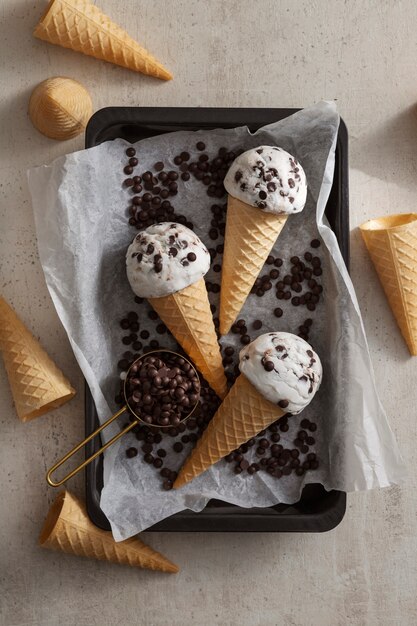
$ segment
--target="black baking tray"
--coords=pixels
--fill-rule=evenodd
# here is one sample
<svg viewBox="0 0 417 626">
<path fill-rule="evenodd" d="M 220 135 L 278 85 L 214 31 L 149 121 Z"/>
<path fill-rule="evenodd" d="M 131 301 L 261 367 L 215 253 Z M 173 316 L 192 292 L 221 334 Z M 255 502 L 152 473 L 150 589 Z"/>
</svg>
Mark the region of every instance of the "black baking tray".
<svg viewBox="0 0 417 626">
<path fill-rule="evenodd" d="M 292 505 L 281 504 L 267 508 L 242 508 L 212 499 L 201 513 L 197 513 L 187 510 L 178 513 L 154 525 L 147 531 L 254 532 L 324 532 L 332 529 L 340 523 L 344 516 L 346 508 L 346 493 L 335 490 L 328 492 L 319 483 L 305 486 L 300 501 Z M 164 133 L 182 130 L 208 130 L 216 128 L 231 128 L 245 125 L 253 132 L 263 126 L 292 115 L 299 109 L 270 108 L 266 109 L 240 108 L 195 108 L 109 107 L 97 111 L 89 121 L 86 131 L 86 147 L 90 148 L 106 141 L 121 138 L 131 142 Z M 346 126 L 341 119 L 337 140 L 334 179 L 326 210 L 327 219 L 337 238 L 345 263 L 349 268 L 349 215 L 348 192 L 348 136 Z M 88 514 L 95 525 L 106 530 L 110 530 L 110 524 L 100 508 L 100 495 L 103 484 L 103 463 L 100 457 L 86 467 L 86 497 Z M 96 410 L 90 390 L 86 384 L 85 403 L 85 435 L 90 434 L 99 424 Z M 90 456 L 100 445 L 97 437 L 86 446 L 86 456 Z"/>
</svg>

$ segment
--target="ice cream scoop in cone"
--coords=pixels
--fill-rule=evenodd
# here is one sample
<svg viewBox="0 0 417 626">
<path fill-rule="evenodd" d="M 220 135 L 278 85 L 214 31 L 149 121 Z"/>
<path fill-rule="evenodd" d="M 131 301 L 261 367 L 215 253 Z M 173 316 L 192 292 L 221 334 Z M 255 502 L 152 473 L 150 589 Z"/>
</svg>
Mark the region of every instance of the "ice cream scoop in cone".
<svg viewBox="0 0 417 626">
<path fill-rule="evenodd" d="M 245 302 L 263 266 L 286 222 L 288 216 L 301 211 L 305 205 L 307 189 L 304 171 L 295 158 L 280 148 L 268 146 L 261 146 L 243 153 L 236 158 L 226 175 L 224 183 L 229 195 L 227 213 L 220 299 L 220 334 L 227 334 Z"/>
<path fill-rule="evenodd" d="M 359 226 L 361 233 L 378 275 L 390 305 L 410 352 L 412 356 L 417 356 L 417 214 L 398 214 L 371 220 Z"/>
<path fill-rule="evenodd" d="M 4 299 L 0 295 L 0 347 L 11 387 L 17 413 L 22 421 L 28 421 L 60 406 L 72 398 L 76 393 L 68 381 Z"/>
<path fill-rule="evenodd" d="M 310 403 L 320 385 L 322 373 L 320 360 L 309 344 L 300 338 L 289 333 L 267 333 L 259 337 L 240 352 L 240 375 L 216 413 L 183 466 L 174 484 L 174 489 L 183 486 L 287 413 L 298 413 Z"/>
<path fill-rule="evenodd" d="M 227 392 L 227 384 L 204 279 L 210 265 L 210 256 L 206 247 L 193 231 L 179 224 L 168 223 L 154 224 L 140 232 L 129 247 L 126 255 L 127 273 L 130 284 L 136 295 L 147 298 L 162 320 L 212 388 L 223 399 Z"/>
<path fill-rule="evenodd" d="M 92 102 L 88 91 L 78 82 L 69 78 L 61 77 L 53 77 L 42 82 L 33 90 L 29 103 L 29 116 L 35 128 L 48 137 L 59 140 L 67 140 L 76 136 L 83 132 L 92 113 Z"/>
<path fill-rule="evenodd" d="M 115 542 L 110 532 L 99 529 L 89 519 L 84 503 L 67 491 L 63 491 L 57 497 L 50 509 L 39 538 L 39 543 L 42 547 L 75 555 L 148 569 L 171 573 L 177 573 L 179 568 L 159 553 L 155 551 L 138 539 L 133 538 L 120 542 Z"/>
<path fill-rule="evenodd" d="M 264 213 L 234 197 L 229 195 L 228 202 L 223 261 L 222 266 L 220 301 L 220 332 L 222 336 L 228 333 L 232 325 L 237 318 L 263 266 L 287 220 L 288 215 L 277 215 L 270 213 Z"/>
<path fill-rule="evenodd" d="M 142 47 L 98 8 L 86 0 L 51 0 L 34 31 L 34 36 L 50 43 L 59 45 L 120 66 L 165 80 L 170 80 L 172 76 L 149 52 Z"/>
</svg>

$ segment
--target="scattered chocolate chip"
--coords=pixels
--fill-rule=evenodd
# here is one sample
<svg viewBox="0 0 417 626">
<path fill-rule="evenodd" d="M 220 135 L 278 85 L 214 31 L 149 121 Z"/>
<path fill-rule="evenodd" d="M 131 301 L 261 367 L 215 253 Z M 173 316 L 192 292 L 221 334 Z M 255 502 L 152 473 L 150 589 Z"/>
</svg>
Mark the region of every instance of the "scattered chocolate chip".
<svg viewBox="0 0 417 626">
<path fill-rule="evenodd" d="M 197 150 L 201 151 L 205 150 L 206 146 L 204 142 L 200 141 L 196 143 L 196 146 Z"/>
<path fill-rule="evenodd" d="M 137 456 L 138 451 L 137 448 L 133 447 L 131 447 L 126 450 L 126 455 L 128 458 L 132 458 L 136 456 Z"/>
<path fill-rule="evenodd" d="M 317 248 L 321 245 L 319 240 L 317 239 L 313 239 L 310 244 L 311 247 L 313 248 Z"/>
</svg>

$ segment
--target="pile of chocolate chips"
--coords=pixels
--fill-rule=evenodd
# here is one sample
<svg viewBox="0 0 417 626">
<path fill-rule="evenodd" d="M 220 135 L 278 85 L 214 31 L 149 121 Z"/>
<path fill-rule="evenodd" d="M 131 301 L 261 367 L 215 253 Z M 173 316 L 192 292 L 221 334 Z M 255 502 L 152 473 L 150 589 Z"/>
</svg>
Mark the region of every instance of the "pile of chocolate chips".
<svg viewBox="0 0 417 626">
<path fill-rule="evenodd" d="M 155 223 L 166 221 L 174 221 L 193 229 L 193 225 L 184 215 L 176 214 L 169 198 L 178 194 L 178 180 L 187 181 L 192 176 L 207 186 L 207 193 L 210 197 L 223 198 L 226 192 L 223 183 L 224 178 L 229 167 L 233 161 L 242 151 L 230 152 L 225 148 L 220 148 L 217 156 L 210 160 L 209 155 L 204 152 L 206 145 L 202 142 L 197 142 L 196 147 L 197 151 L 202 152 L 196 160 L 192 160 L 189 152 L 184 151 L 174 157 L 174 162 L 178 167 L 179 171 L 171 170 L 166 171 L 165 165 L 161 160 L 153 165 L 154 172 L 147 170 L 137 175 L 133 175 L 135 169 L 139 164 L 135 148 L 131 147 L 126 150 L 128 162 L 123 171 L 129 177 L 124 180 L 123 184 L 132 194 L 129 210 L 129 224 L 139 229 L 145 228 Z M 212 227 L 209 235 L 212 240 L 219 238 L 219 231 L 224 235 L 225 222 Z"/>
<path fill-rule="evenodd" d="M 194 408 L 199 399 L 200 389 L 200 383 L 197 373 L 188 361 L 176 354 L 161 351 L 161 352 L 147 355 L 133 363 L 129 370 L 125 385 L 126 397 L 129 408 L 145 423 L 162 427 L 177 426 L 187 417 Z"/>
<path fill-rule="evenodd" d="M 212 219 L 207 225 L 207 236 L 213 243 L 209 250 L 213 272 L 221 273 L 221 257 L 224 251 L 223 237 L 225 232 L 227 204 L 220 202 L 226 193 L 223 180 L 231 164 L 243 150 L 230 151 L 222 146 L 212 159 L 205 151 L 205 143 L 198 141 L 195 156 L 186 151 L 180 152 L 173 160 L 179 171 L 166 169 L 162 161 L 155 163 L 152 171 L 147 170 L 135 176 L 134 171 L 139 164 L 135 148 L 131 147 L 126 150 L 128 162 L 123 171 L 127 176 L 122 186 L 130 193 L 129 224 L 138 230 L 162 221 L 174 221 L 193 229 L 193 224 L 183 215 L 177 214 L 171 200 L 178 194 L 180 183 L 193 177 L 204 185 L 208 196 L 217 199 L 211 207 Z M 294 473 L 300 476 L 309 470 L 318 469 L 319 462 L 311 447 L 315 442 L 313 436 L 303 433 L 317 430 L 316 423 L 301 420 L 301 431 L 296 416 L 290 419 L 284 417 L 231 454 L 226 460 L 234 463 L 235 473 L 265 471 L 277 478 Z M 191 450 L 218 408 L 220 401 L 203 379 L 200 403 L 197 411 L 191 418 L 177 426 L 161 430 L 145 426 L 136 426 L 133 431 L 142 443 L 143 460 L 160 470 L 164 489 L 171 489 L 178 472 L 164 466 L 169 438 L 175 439 L 171 449 L 180 455 L 187 445 Z M 264 271 L 257 279 L 251 293 L 256 297 L 262 297 L 275 286 L 275 297 L 296 307 L 304 306 L 313 313 L 323 290 L 318 281 L 322 273 L 321 260 L 308 250 L 298 256 L 291 257 L 289 273 L 281 277 L 284 260 L 271 254 L 267 259 Z M 131 311 L 120 323 L 127 334 L 122 337 L 123 346 L 129 347 L 119 362 L 119 367 L 124 373 L 133 361 L 143 353 L 160 346 L 159 341 L 150 337 L 149 330 L 141 330 L 137 312 Z M 232 332 L 240 335 L 240 342 L 245 346 L 258 335 L 262 327 L 262 320 L 247 321 L 241 318 L 233 325 Z M 237 352 L 233 346 L 222 346 L 223 362 L 228 380 L 232 385 L 239 373 Z M 153 310 L 148 310 L 148 317 L 154 322 L 157 336 L 169 332 Z M 309 317 L 298 327 L 298 335 L 307 341 L 314 321 Z M 290 427 L 296 431 L 293 438 L 294 447 L 284 447 L 279 441 L 282 433 L 290 432 Z M 209 297 L 219 298 L 220 284 L 205 280 Z M 215 316 L 217 305 L 212 301 L 211 306 L 215 327 L 219 328 L 219 319 Z M 149 307 L 143 299 L 136 297 L 134 302 L 145 310 Z M 136 447 L 126 449 L 127 457 L 134 457 L 139 453 Z M 284 308 L 274 307 L 274 314 L 278 319 L 284 315 Z M 320 247 L 320 240 L 314 239 L 309 245 L 314 249 Z M 123 396 L 120 391 L 114 399 L 122 406 Z M 257 460 L 251 463 L 254 449 Z M 182 353 L 180 346 L 174 349 Z"/>
</svg>

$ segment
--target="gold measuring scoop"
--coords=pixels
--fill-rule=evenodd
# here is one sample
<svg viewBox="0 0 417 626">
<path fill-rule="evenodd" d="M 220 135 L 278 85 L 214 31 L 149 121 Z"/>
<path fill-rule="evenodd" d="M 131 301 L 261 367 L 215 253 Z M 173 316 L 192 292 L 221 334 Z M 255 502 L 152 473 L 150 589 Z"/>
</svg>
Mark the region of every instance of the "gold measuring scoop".
<svg viewBox="0 0 417 626">
<path fill-rule="evenodd" d="M 135 409 L 130 405 L 127 390 L 127 385 L 133 367 L 139 365 L 141 361 L 152 354 L 159 355 L 169 354 L 182 359 L 190 365 L 198 380 L 199 378 L 197 371 L 193 364 L 185 357 L 173 351 L 164 349 L 151 351 L 146 353 L 134 361 L 129 368 L 124 382 L 123 391 L 126 404 L 118 411 L 101 425 L 87 437 L 73 448 L 63 457 L 49 469 L 46 475 L 46 479 L 49 485 L 53 487 L 60 486 L 75 475 L 127 433 L 140 423 L 152 428 L 172 428 L 173 424 L 161 425 L 146 422 L 137 414 Z M 134 416 L 134 420 L 121 431 L 113 437 L 98 450 L 60 480 L 56 481 L 52 480 L 51 476 L 67 461 L 110 424 L 126 411 L 129 411 Z M 185 422 L 194 412 L 199 403 L 200 395 L 198 393 L 198 398 L 185 417 L 181 419 L 180 423 Z"/>
</svg>

